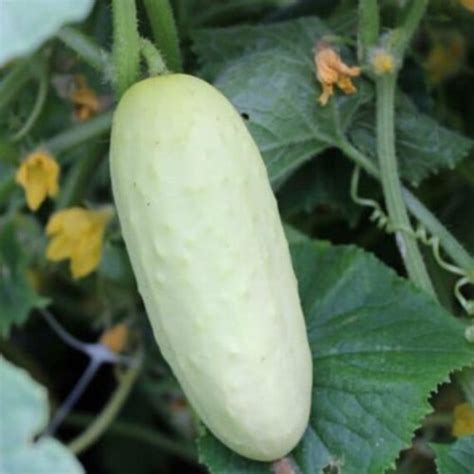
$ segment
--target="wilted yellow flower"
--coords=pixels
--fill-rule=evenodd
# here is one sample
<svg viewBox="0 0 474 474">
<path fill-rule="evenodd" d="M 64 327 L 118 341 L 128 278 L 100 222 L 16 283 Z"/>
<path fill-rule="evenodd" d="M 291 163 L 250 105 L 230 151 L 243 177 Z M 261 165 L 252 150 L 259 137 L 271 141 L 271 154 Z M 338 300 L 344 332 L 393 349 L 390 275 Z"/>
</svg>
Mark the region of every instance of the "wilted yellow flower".
<svg viewBox="0 0 474 474">
<path fill-rule="evenodd" d="M 467 9 L 471 11 L 474 11 L 474 0 L 460 0 L 460 3 Z"/>
<path fill-rule="evenodd" d="M 392 73 L 395 69 L 395 61 L 394 56 L 383 48 L 375 48 L 372 53 L 370 61 L 372 65 L 374 71 L 376 75 L 380 75 Z"/>
<path fill-rule="evenodd" d="M 474 434 L 474 410 L 472 406 L 468 403 L 462 403 L 464 404 L 457 405 L 454 410 L 454 422 L 452 430 L 453 435 L 457 437 L 465 436 Z"/>
<path fill-rule="evenodd" d="M 73 207 L 68 209 L 61 210 L 51 215 L 46 228 L 46 233 L 51 239 L 47 249 L 47 259 L 54 261 L 60 261 L 69 258 L 71 272 L 74 278 L 82 278 L 94 270 L 101 261 L 103 238 L 106 226 L 112 215 L 110 208 L 99 210 L 88 210 L 78 207 Z"/>
<path fill-rule="evenodd" d="M 99 341 L 102 344 L 112 351 L 112 352 L 119 353 L 123 352 L 126 346 L 128 338 L 129 333 L 128 326 L 122 323 L 123 324 L 118 324 L 103 333 Z"/>
<path fill-rule="evenodd" d="M 36 211 L 40 206 L 47 196 L 54 197 L 58 191 L 59 166 L 53 156 L 44 151 L 36 151 L 29 154 L 26 158 L 20 165 L 16 173 L 16 182 L 24 188 L 26 195 L 27 205 L 31 210 Z"/>
<path fill-rule="evenodd" d="M 334 85 L 336 85 L 347 94 L 351 94 L 356 92 L 356 88 L 352 82 L 351 78 L 360 75 L 360 67 L 348 67 L 342 60 L 338 53 L 325 42 L 320 42 L 316 47 L 314 59 L 316 67 L 316 75 L 318 80 L 321 84 L 323 89 L 322 93 L 318 100 L 321 105 L 326 105 L 329 99 L 334 94 Z"/>
<path fill-rule="evenodd" d="M 465 45 L 463 37 L 457 33 L 449 37 L 446 37 L 436 42 L 430 52 L 425 62 L 425 68 L 427 72 L 429 80 L 434 84 L 439 83 L 453 76 L 459 72 L 465 55 Z"/>
<path fill-rule="evenodd" d="M 76 87 L 71 95 L 71 100 L 75 107 L 75 116 L 80 121 L 88 120 L 92 116 L 99 111 L 99 102 L 95 91 L 88 87 L 86 80 L 83 76 L 77 76 L 75 80 L 76 84 Z"/>
</svg>

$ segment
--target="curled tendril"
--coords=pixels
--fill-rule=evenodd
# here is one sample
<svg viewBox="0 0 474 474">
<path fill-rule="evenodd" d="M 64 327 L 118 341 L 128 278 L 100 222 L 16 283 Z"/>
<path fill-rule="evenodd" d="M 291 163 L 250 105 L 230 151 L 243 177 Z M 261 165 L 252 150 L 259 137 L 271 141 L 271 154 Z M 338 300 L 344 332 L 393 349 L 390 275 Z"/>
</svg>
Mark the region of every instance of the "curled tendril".
<svg viewBox="0 0 474 474">
<path fill-rule="evenodd" d="M 454 294 L 456 299 L 468 315 L 474 316 L 474 300 L 467 299 L 461 291 L 461 288 L 468 284 L 474 283 L 465 270 L 445 260 L 441 255 L 440 239 L 434 235 L 429 235 L 426 229 L 420 223 L 415 230 L 401 226 L 394 226 L 385 212 L 377 201 L 367 198 L 363 198 L 358 195 L 358 189 L 360 174 L 360 166 L 355 166 L 352 176 L 350 190 L 351 197 L 356 204 L 371 209 L 372 211 L 369 218 L 378 228 L 388 233 L 403 232 L 413 237 L 426 246 L 431 248 L 434 257 L 439 266 L 451 273 L 460 277 L 457 281 L 454 287 Z"/>
<path fill-rule="evenodd" d="M 383 210 L 377 201 L 367 198 L 363 198 L 358 195 L 358 187 L 360 175 L 360 166 L 355 166 L 352 176 L 350 189 L 351 197 L 355 203 L 361 206 L 372 209 L 372 211 L 369 217 L 370 221 L 375 223 L 376 227 L 391 233 L 393 232 L 391 224 L 388 217 Z"/>
<path fill-rule="evenodd" d="M 465 298 L 460 289 L 467 284 L 472 284 L 472 282 L 468 276 L 464 276 L 458 280 L 455 286 L 455 293 L 456 297 L 465 310 L 468 315 L 474 316 L 474 300 Z"/>
</svg>

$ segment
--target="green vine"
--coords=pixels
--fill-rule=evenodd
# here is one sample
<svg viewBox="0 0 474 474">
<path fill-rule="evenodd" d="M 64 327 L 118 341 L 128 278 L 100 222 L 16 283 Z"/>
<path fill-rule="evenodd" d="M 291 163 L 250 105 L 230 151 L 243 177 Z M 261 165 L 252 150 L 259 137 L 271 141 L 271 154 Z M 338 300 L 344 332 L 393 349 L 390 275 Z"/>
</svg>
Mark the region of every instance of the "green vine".
<svg viewBox="0 0 474 474">
<path fill-rule="evenodd" d="M 197 457 L 194 447 L 180 440 L 173 440 L 154 429 L 144 427 L 134 422 L 118 420 L 114 420 L 107 428 L 107 435 L 114 435 L 123 437 L 126 439 L 140 441 L 154 447 L 154 448 L 179 457 L 190 462 L 195 462 Z M 72 426 L 87 426 L 94 422 L 96 416 L 78 413 L 72 413 L 66 418 L 65 423 Z"/>
<path fill-rule="evenodd" d="M 411 214 L 433 235 L 437 236 L 441 246 L 454 263 L 464 270 L 465 274 L 469 276 L 471 281 L 474 281 L 474 260 L 459 242 L 439 220 L 433 213 L 429 211 L 419 199 L 410 191 L 406 188 L 402 186 L 402 194 L 407 207 Z M 340 148 L 343 153 L 372 177 L 380 181 L 380 174 L 376 166 L 368 157 L 363 154 L 348 141 L 344 141 L 340 143 Z"/>
<path fill-rule="evenodd" d="M 415 33 L 422 19 L 428 5 L 428 0 L 410 0 L 404 10 L 400 26 L 393 32 L 395 36 L 393 42 L 394 48 L 398 56 L 402 58 L 406 49 Z"/>
<path fill-rule="evenodd" d="M 375 223 L 377 227 L 389 233 L 402 232 L 412 237 L 431 249 L 434 257 L 439 266 L 451 273 L 460 277 L 457 281 L 454 288 L 454 295 L 460 305 L 468 315 L 474 315 L 474 300 L 470 300 L 464 297 L 461 291 L 462 287 L 468 284 L 473 284 L 474 282 L 464 269 L 445 260 L 441 255 L 441 245 L 440 238 L 436 235 L 429 235 L 425 227 L 423 227 L 420 223 L 415 231 L 411 227 L 397 226 L 390 220 L 377 201 L 367 198 L 363 198 L 358 195 L 358 187 L 360 176 L 360 167 L 356 165 L 352 174 L 350 190 L 351 196 L 354 202 L 364 207 L 372 209 L 369 219 Z"/>
<path fill-rule="evenodd" d="M 172 8 L 169 0 L 144 0 L 145 7 L 153 34 L 155 45 L 162 53 L 166 64 L 169 69 L 174 72 L 181 72 L 183 69 L 181 53 L 179 43 L 179 39 L 175 21 Z"/>
<path fill-rule="evenodd" d="M 108 132 L 111 126 L 112 120 L 112 112 L 107 112 L 80 124 L 76 125 L 65 131 L 47 140 L 43 145 L 48 150 L 57 155 L 61 154 L 66 151 L 92 139 L 96 138 Z"/>
<path fill-rule="evenodd" d="M 169 72 L 163 59 L 162 56 L 156 47 L 148 40 L 144 38 L 141 38 L 141 52 L 147 64 L 148 70 L 150 76 L 155 76 L 165 74 Z"/>
<path fill-rule="evenodd" d="M 56 35 L 64 44 L 75 52 L 88 64 L 102 74 L 109 80 L 111 80 L 111 67 L 109 53 L 96 44 L 92 39 L 73 27 L 66 26 L 62 28 Z"/>
<path fill-rule="evenodd" d="M 103 150 L 103 144 L 98 143 L 87 149 L 87 154 L 80 159 L 71 169 L 60 189 L 60 191 L 55 200 L 55 209 L 60 209 L 69 207 L 80 202 L 87 190 L 89 181 L 99 165 L 105 154 Z"/>
<path fill-rule="evenodd" d="M 360 0 L 358 12 L 359 19 L 358 32 L 358 55 L 360 60 L 364 61 L 366 58 L 369 50 L 375 45 L 378 40 L 380 27 L 380 21 L 377 0 Z"/>
<path fill-rule="evenodd" d="M 394 119 L 394 103 L 397 75 L 393 74 L 385 74 L 377 79 L 376 83 L 377 95 L 376 107 L 377 133 L 377 151 L 379 162 L 381 181 L 389 216 L 395 228 L 411 230 L 411 226 L 403 199 L 395 150 Z M 418 286 L 435 297 L 435 293 L 416 241 L 410 232 L 396 232 L 399 249 L 410 279 Z"/>
<path fill-rule="evenodd" d="M 120 377 L 118 387 L 104 409 L 85 430 L 85 431 L 67 445 L 73 453 L 78 454 L 84 451 L 98 439 L 117 416 L 128 396 L 139 374 L 141 367 L 141 363 L 136 363 L 133 367 L 129 369 Z"/>
<path fill-rule="evenodd" d="M 33 107 L 28 118 L 20 129 L 13 135 L 12 140 L 14 142 L 19 140 L 23 138 L 31 129 L 34 126 L 42 111 L 47 97 L 49 79 L 49 75 L 46 66 L 40 67 L 38 91 L 35 102 Z"/>
<path fill-rule="evenodd" d="M 114 67 L 115 85 L 117 98 L 120 98 L 123 94 L 137 79 L 139 75 L 140 55 L 140 38 L 138 32 L 135 0 L 112 0 L 113 26 L 113 45 L 112 58 Z"/>
<path fill-rule="evenodd" d="M 8 106 L 16 97 L 21 90 L 25 83 L 29 81 L 34 74 L 34 67 L 37 63 L 37 58 L 29 58 L 17 61 L 16 63 L 9 71 L 0 82 L 0 113 L 3 113 Z"/>
</svg>

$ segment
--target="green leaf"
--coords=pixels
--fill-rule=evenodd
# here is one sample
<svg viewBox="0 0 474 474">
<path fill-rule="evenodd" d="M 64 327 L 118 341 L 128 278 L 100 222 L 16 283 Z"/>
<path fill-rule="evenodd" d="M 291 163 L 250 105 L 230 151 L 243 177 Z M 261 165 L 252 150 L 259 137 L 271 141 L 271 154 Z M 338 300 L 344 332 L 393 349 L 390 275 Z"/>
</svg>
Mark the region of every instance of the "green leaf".
<svg viewBox="0 0 474 474">
<path fill-rule="evenodd" d="M 311 213 L 317 206 L 324 206 L 324 210 L 338 214 L 352 226 L 356 223 L 362 211 L 362 207 L 355 204 L 350 195 L 350 183 L 353 167 L 349 161 L 340 155 L 325 155 L 318 159 L 310 161 L 297 170 L 281 188 L 278 193 L 279 209 L 283 216 L 290 216 L 300 212 Z"/>
<path fill-rule="evenodd" d="M 458 374 L 457 381 L 461 388 L 467 401 L 474 407 L 474 366 L 471 368 L 467 368 L 463 370 Z"/>
<path fill-rule="evenodd" d="M 312 49 L 317 41 L 332 32 L 318 19 L 309 17 L 275 24 L 202 30 L 194 33 L 194 47 L 202 63 L 201 74 L 215 83 L 247 119 L 248 126 L 262 153 L 274 188 L 278 188 L 303 163 L 329 147 L 338 146 L 344 133 L 348 132 L 356 146 L 375 160 L 375 122 L 373 106 L 361 107 L 373 97 L 372 85 L 359 78 L 354 80 L 359 90 L 350 97 L 337 92 L 325 108 L 317 104 L 320 88 L 315 78 Z M 430 174 L 447 167 L 452 168 L 467 156 L 473 145 L 473 141 L 454 131 L 442 126 L 429 116 L 419 112 L 407 97 L 399 94 L 396 119 L 397 147 L 402 176 L 415 185 Z M 348 64 L 354 63 L 349 55 Z"/>
<path fill-rule="evenodd" d="M 0 66 L 14 58 L 32 53 L 44 42 L 49 38 L 55 35 L 63 24 L 80 21 L 87 16 L 93 5 L 93 0 L 63 0 L 59 1 L 43 0 L 34 0 L 33 6 L 30 0 L 3 1 L 0 6 Z"/>
<path fill-rule="evenodd" d="M 396 148 L 402 176 L 416 186 L 427 176 L 444 168 L 453 168 L 465 158 L 474 145 L 472 140 L 439 124 L 430 116 L 420 113 L 408 97 L 400 93 L 397 98 L 395 128 L 396 126 Z M 358 113 L 350 132 L 350 137 L 356 147 L 375 160 L 376 155 L 375 126 L 375 116 L 374 107 L 366 107 Z"/>
<path fill-rule="evenodd" d="M 472 474 L 474 463 L 474 436 L 466 436 L 449 445 L 435 444 L 431 444 L 432 449 L 436 452 L 436 464 L 438 474 Z"/>
<path fill-rule="evenodd" d="M 409 446 L 413 432 L 430 409 L 427 399 L 437 385 L 447 380 L 450 372 L 472 363 L 474 356 L 474 347 L 464 340 L 462 325 L 429 297 L 406 280 L 401 278 L 370 254 L 351 246 L 335 246 L 322 242 L 312 242 L 300 236 L 292 240 L 291 249 L 314 362 L 314 387 L 310 423 L 304 438 L 290 455 L 302 474 L 319 474 L 326 465 L 339 466 L 342 474 L 380 474 L 392 464 L 400 450 Z M 213 473 L 268 472 L 268 465 L 243 460 L 206 434 L 200 441 L 201 458 Z"/>
<path fill-rule="evenodd" d="M 271 474 L 272 472 L 269 464 L 265 463 L 250 461 L 244 458 L 227 448 L 214 437 L 207 432 L 198 439 L 199 458 L 200 462 L 208 466 L 212 474 Z"/>
<path fill-rule="evenodd" d="M 123 242 L 114 242 L 109 240 L 104 243 L 102 259 L 98 271 L 101 276 L 123 287 L 135 287 L 135 282 L 132 268 Z"/>
<path fill-rule="evenodd" d="M 71 453 L 55 439 L 50 437 L 42 437 L 34 443 L 34 439 L 46 425 L 48 420 L 48 407 L 46 390 L 29 376 L 27 372 L 12 365 L 2 357 L 0 357 L 0 378 L 2 386 L 0 393 L 0 444 L 0 472 L 11 474 L 41 474 L 50 473 L 73 474 L 85 472 Z"/>
<path fill-rule="evenodd" d="M 177 14 L 177 19 L 183 29 L 184 24 L 189 30 L 216 25 L 224 25 L 235 24 L 245 22 L 253 22 L 261 18 L 267 17 L 279 9 L 288 9 L 298 3 L 298 0 L 225 0 L 218 1 L 214 0 L 189 0 L 182 3 Z"/>
<path fill-rule="evenodd" d="M 359 107 L 373 96 L 371 85 L 361 79 L 355 79 L 359 91 L 353 95 L 345 95 L 338 92 L 324 108 L 316 102 L 322 90 L 316 80 L 313 53 L 314 46 L 324 36 L 330 34 L 330 30 L 316 17 L 299 19 L 265 26 L 244 26 L 222 29 L 203 30 L 194 35 L 195 49 L 204 63 L 203 74 L 208 77 L 215 77 L 215 84 L 230 99 L 246 120 L 248 126 L 262 153 L 273 187 L 277 188 L 302 164 L 329 147 L 337 146 Z M 347 63 L 352 63 L 353 59 L 347 59 Z"/>
<path fill-rule="evenodd" d="M 35 307 L 41 307 L 48 303 L 46 299 L 38 295 L 31 286 L 27 276 L 27 268 L 28 258 L 18 237 L 13 219 L 8 221 L 0 223 L 0 331 L 0 335 L 8 336 L 10 329 L 13 324 L 19 325 L 25 322 L 31 310 Z"/>
<path fill-rule="evenodd" d="M 15 173 L 15 169 L 11 166 L 7 164 L 0 162 L 0 208 L 7 205 L 7 202 L 11 195 L 15 190 L 17 186 L 14 179 Z"/>
</svg>

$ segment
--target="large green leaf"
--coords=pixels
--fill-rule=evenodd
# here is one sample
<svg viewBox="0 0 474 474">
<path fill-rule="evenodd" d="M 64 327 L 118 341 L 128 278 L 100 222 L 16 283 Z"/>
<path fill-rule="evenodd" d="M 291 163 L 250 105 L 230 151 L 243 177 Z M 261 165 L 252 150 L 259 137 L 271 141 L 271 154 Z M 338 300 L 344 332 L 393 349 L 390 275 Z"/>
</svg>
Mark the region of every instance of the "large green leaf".
<svg viewBox="0 0 474 474">
<path fill-rule="evenodd" d="M 436 454 L 436 462 L 438 474 L 472 474 L 474 467 L 474 436 L 466 436 L 449 445 L 435 444 L 430 445 Z"/>
<path fill-rule="evenodd" d="M 86 17 L 92 7 L 94 0 L 7 0 L 0 3 L 0 67 L 13 58 L 31 53 L 50 37 L 54 35 L 64 23 L 80 21 Z"/>
<path fill-rule="evenodd" d="M 315 77 L 313 50 L 317 41 L 331 32 L 318 18 L 304 18 L 265 26 L 247 26 L 199 31 L 194 37 L 196 50 L 204 63 L 203 74 L 209 77 L 216 77 L 215 84 L 228 97 L 247 120 L 247 124 L 263 155 L 273 187 L 277 188 L 303 163 L 327 148 L 338 144 L 358 108 L 372 97 L 372 89 L 364 80 L 356 79 L 359 93 L 349 96 L 339 93 L 323 108 L 316 102 L 321 91 Z"/>
<path fill-rule="evenodd" d="M 410 445 L 411 436 L 421 420 L 431 410 L 427 400 L 437 385 L 447 380 L 449 372 L 474 362 L 474 346 L 468 344 L 463 335 L 463 326 L 428 296 L 385 266 L 373 256 L 355 247 L 335 246 L 298 237 L 292 239 L 291 249 L 314 361 L 314 388 L 310 423 L 304 438 L 291 455 L 302 474 L 317 474 L 328 464 L 340 467 L 342 474 L 380 474 L 392 464 L 400 450 Z M 207 434 L 200 441 L 201 458 L 214 474 L 261 473 L 270 472 L 268 465 L 243 460 Z"/>
<path fill-rule="evenodd" d="M 355 204 L 350 195 L 350 183 L 353 166 L 346 158 L 336 153 L 328 153 L 318 159 L 310 161 L 297 170 L 281 188 L 278 193 L 278 200 L 280 211 L 283 216 L 290 216 L 300 212 L 309 213 L 319 206 L 325 211 L 339 215 L 351 225 L 356 223 L 361 213 L 363 208 Z"/>
<path fill-rule="evenodd" d="M 460 134 L 441 125 L 428 115 L 420 113 L 412 102 L 404 94 L 399 94 L 397 98 L 396 115 L 396 148 L 402 176 L 407 180 L 416 185 L 430 174 L 445 168 L 454 168 L 461 160 L 465 158 L 474 145 L 472 140 Z M 357 116 L 350 131 L 351 139 L 358 148 L 375 160 L 376 154 L 375 127 L 375 114 L 374 107 L 365 107 Z"/>
<path fill-rule="evenodd" d="M 185 18 L 190 27 L 199 26 L 201 27 L 209 25 L 235 24 L 244 21 L 254 20 L 261 17 L 277 8 L 287 8 L 297 3 L 299 0 L 254 0 L 250 1 L 234 0 L 223 0 L 219 1 L 213 0 L 189 0 L 182 3 L 179 8 L 181 12 L 185 11 Z"/>
<path fill-rule="evenodd" d="M 247 119 L 248 126 L 261 151 L 274 187 L 278 187 L 304 162 L 331 146 L 338 146 L 344 133 L 348 133 L 356 145 L 375 160 L 375 141 L 374 108 L 370 104 L 363 107 L 374 95 L 370 84 L 360 78 L 355 80 L 359 90 L 355 95 L 345 96 L 339 93 L 323 108 L 316 102 L 321 90 L 315 78 L 312 52 L 315 42 L 331 32 L 318 18 L 310 17 L 270 25 L 242 26 L 230 28 L 202 30 L 194 34 L 195 49 L 202 63 L 201 74 L 215 83 Z M 420 113 L 407 97 L 400 94 L 398 98 L 396 122 L 396 145 L 403 177 L 416 185 L 429 174 L 444 168 L 452 168 L 466 156 L 473 145 L 473 141 L 439 124 L 429 116 Z M 338 170 L 335 166 L 333 173 L 337 174 Z"/>
<path fill-rule="evenodd" d="M 1 383 L 0 400 L 0 472 L 7 474 L 44 474 L 48 473 L 73 474 L 84 473 L 83 469 L 71 453 L 55 439 L 50 437 L 43 437 L 34 443 L 34 439 L 45 426 L 48 420 L 48 404 L 46 390 L 32 379 L 24 370 L 18 369 L 0 356 L 0 379 Z"/>
<path fill-rule="evenodd" d="M 32 308 L 46 305 L 47 300 L 36 293 L 29 282 L 27 272 L 28 257 L 16 231 L 13 219 L 0 222 L 0 331 L 0 335 L 5 336 L 9 334 L 10 329 L 13 324 L 23 324 Z"/>
</svg>

